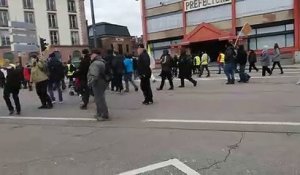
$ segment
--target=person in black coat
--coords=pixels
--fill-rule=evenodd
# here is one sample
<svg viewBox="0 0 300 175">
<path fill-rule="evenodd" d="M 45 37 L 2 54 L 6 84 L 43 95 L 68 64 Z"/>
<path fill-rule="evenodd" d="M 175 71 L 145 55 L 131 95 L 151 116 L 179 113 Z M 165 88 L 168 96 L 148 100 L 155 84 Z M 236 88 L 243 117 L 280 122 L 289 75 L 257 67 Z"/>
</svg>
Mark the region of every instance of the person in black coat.
<svg viewBox="0 0 300 175">
<path fill-rule="evenodd" d="M 91 62 L 90 53 L 89 55 L 89 50 L 85 49 L 82 52 L 83 56 L 84 55 L 81 61 L 77 70 L 74 74 L 75 75 L 73 76 L 78 78 L 80 82 L 80 86 L 79 90 L 81 95 L 82 95 L 82 99 L 83 103 L 80 107 L 80 109 L 84 110 L 87 109 L 87 106 L 89 102 L 90 92 L 90 88 L 88 87 L 87 76 Z"/>
<path fill-rule="evenodd" d="M 184 49 L 185 48 L 181 49 L 181 54 L 179 58 L 178 64 L 179 70 L 179 77 L 181 80 L 181 85 L 178 87 L 181 88 L 185 87 L 185 85 L 184 80 L 186 79 L 193 83 L 194 86 L 197 86 L 197 81 L 195 81 L 192 77 L 193 61 L 191 57 L 186 54 L 186 50 Z"/>
<path fill-rule="evenodd" d="M 249 78 L 248 79 L 248 74 L 245 73 L 245 69 L 247 61 L 247 52 L 245 50 L 243 45 L 240 45 L 237 52 L 237 60 L 236 60 L 239 65 L 240 68 L 239 73 L 240 78 L 239 82 L 243 82 L 244 83 L 248 82 Z"/>
<path fill-rule="evenodd" d="M 4 88 L 5 80 L 5 76 L 1 69 L 0 70 L 0 88 Z"/>
<path fill-rule="evenodd" d="M 145 105 L 153 104 L 153 97 L 150 80 L 152 72 L 150 66 L 150 57 L 145 49 L 144 45 L 143 44 L 139 44 L 138 49 L 138 55 L 139 55 L 137 67 L 139 76 L 141 80 L 141 84 L 140 85 L 144 95 L 145 100 L 143 102 L 144 106 Z"/>
<path fill-rule="evenodd" d="M 250 74 L 252 70 L 252 68 L 256 70 L 257 73 L 259 70 L 256 66 L 257 65 L 255 65 L 257 61 L 257 57 L 255 52 L 253 51 L 255 50 L 250 50 L 249 57 L 248 55 L 249 69 Z"/>
<path fill-rule="evenodd" d="M 161 84 L 159 88 L 156 89 L 158 90 L 162 90 L 164 86 L 166 78 L 167 79 L 168 79 L 170 86 L 169 90 L 173 90 L 174 88 L 172 77 L 172 59 L 170 55 L 168 50 L 164 50 L 162 55 L 160 61 L 162 68 L 161 75 L 162 79 Z"/>
<path fill-rule="evenodd" d="M 123 63 L 124 57 L 121 55 L 116 51 L 114 53 L 114 57 L 111 64 L 112 65 L 112 69 L 115 85 L 117 90 L 115 90 L 121 93 L 122 92 L 124 88 L 123 87 L 123 82 L 122 82 L 124 71 L 124 65 Z"/>
<path fill-rule="evenodd" d="M 15 109 L 16 108 L 17 115 L 20 115 L 21 113 L 21 107 L 19 97 L 19 92 L 21 88 L 21 78 L 19 72 L 15 67 L 14 65 L 10 65 L 7 69 L 6 83 L 5 81 L 3 96 L 7 106 L 9 110 L 9 115 L 13 115 L 15 111 Z M 15 108 L 14 108 L 11 102 L 10 97 L 12 95 L 15 104 Z"/>
<path fill-rule="evenodd" d="M 55 99 L 54 94 L 53 92 L 55 88 L 58 91 L 59 103 L 63 103 L 62 86 L 61 86 L 63 78 L 64 78 L 64 67 L 61 61 L 57 58 L 56 57 L 54 53 L 53 53 L 49 55 L 49 61 L 47 67 L 48 67 L 49 75 L 48 89 L 50 97 L 53 103 L 57 102 L 56 101 L 56 97 Z"/>
</svg>

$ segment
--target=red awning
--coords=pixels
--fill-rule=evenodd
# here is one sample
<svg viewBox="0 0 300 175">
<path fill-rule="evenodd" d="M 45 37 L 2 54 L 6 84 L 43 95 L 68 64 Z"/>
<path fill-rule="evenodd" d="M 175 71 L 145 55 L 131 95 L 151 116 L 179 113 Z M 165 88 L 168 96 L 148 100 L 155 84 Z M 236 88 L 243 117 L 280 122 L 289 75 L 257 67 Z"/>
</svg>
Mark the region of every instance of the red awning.
<svg viewBox="0 0 300 175">
<path fill-rule="evenodd" d="M 226 32 L 219 29 L 210 24 L 204 23 L 203 23 L 198 26 L 184 38 L 183 42 L 187 42 L 191 43 L 207 41 L 216 40 L 228 40 L 236 38 L 237 37 L 232 35 L 228 32 Z"/>
</svg>

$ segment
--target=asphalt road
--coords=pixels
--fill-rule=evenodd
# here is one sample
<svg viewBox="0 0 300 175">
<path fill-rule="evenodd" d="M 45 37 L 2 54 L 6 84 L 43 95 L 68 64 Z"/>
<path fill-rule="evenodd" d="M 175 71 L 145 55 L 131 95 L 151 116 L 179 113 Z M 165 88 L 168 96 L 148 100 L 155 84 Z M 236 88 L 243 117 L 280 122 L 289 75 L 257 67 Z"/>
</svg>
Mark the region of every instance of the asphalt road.
<svg viewBox="0 0 300 175">
<path fill-rule="evenodd" d="M 23 111 L 22 116 L 9 117 L 3 99 L 0 100 L 0 175 L 115 175 L 124 173 L 130 175 L 138 174 L 145 175 L 195 175 L 300 175 L 300 99 L 300 87 L 295 85 L 300 73 L 300 69 L 290 69 L 283 76 L 276 73 L 271 77 L 261 78 L 259 74 L 252 74 L 253 80 L 248 84 L 225 85 L 224 75 L 199 80 L 199 86 L 195 88 L 187 82 L 185 89 L 175 89 L 175 91 L 154 91 L 155 103 L 151 106 L 141 106 L 142 97 L 141 93 L 118 94 L 107 91 L 107 95 L 112 121 L 101 123 L 96 122 L 92 117 L 95 109 L 92 103 L 87 111 L 79 111 L 80 97 L 69 97 L 66 91 L 64 95 L 65 100 L 64 104 L 56 104 L 54 110 L 37 110 L 39 103 L 35 93 L 23 90 L 20 95 Z M 158 81 L 153 85 L 153 89 L 159 85 Z M 179 81 L 175 79 L 175 84 L 179 86 Z"/>
</svg>

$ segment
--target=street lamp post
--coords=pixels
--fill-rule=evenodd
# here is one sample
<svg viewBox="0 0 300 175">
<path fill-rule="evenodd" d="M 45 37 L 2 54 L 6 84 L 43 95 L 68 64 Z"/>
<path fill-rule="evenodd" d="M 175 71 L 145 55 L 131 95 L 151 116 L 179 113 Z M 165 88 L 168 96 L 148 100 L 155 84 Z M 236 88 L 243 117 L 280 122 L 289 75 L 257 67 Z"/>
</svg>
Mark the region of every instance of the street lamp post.
<svg viewBox="0 0 300 175">
<path fill-rule="evenodd" d="M 94 9 L 94 4 L 93 0 L 90 0 L 91 8 L 92 23 L 93 36 L 94 48 L 95 48 L 99 47 L 97 45 L 96 30 L 95 18 Z"/>
</svg>

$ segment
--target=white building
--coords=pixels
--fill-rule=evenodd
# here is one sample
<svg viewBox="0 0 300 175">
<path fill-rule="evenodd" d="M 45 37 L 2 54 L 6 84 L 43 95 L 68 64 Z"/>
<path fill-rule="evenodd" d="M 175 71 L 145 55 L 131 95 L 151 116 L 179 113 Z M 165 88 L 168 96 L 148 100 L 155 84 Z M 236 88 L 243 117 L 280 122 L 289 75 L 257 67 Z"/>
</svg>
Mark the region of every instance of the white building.
<svg viewBox="0 0 300 175">
<path fill-rule="evenodd" d="M 60 52 L 64 61 L 70 58 L 68 57 L 73 55 L 74 51 L 80 51 L 88 46 L 86 20 L 84 6 L 84 0 L 0 0 L 0 57 L 4 58 L 10 50 L 10 44 L 9 21 L 16 21 L 32 23 L 36 25 L 37 33 L 38 36 L 47 40 L 46 42 L 51 44 L 51 50 Z"/>
</svg>

